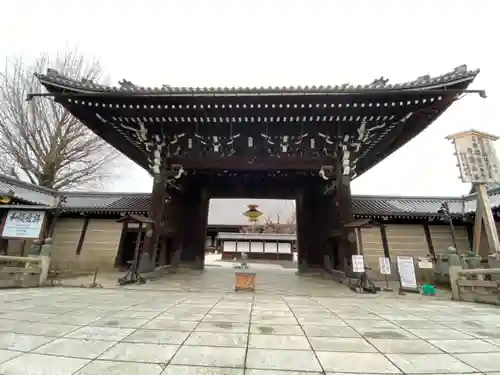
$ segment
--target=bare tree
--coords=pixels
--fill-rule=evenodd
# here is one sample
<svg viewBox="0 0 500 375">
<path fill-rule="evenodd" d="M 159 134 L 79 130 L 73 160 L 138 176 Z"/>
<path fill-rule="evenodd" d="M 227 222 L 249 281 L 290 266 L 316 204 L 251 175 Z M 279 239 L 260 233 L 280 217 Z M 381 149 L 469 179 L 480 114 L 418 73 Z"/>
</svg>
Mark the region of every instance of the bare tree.
<svg viewBox="0 0 500 375">
<path fill-rule="evenodd" d="M 26 179 L 35 184 L 59 190 L 92 185 L 101 185 L 104 178 L 108 177 L 118 153 L 74 117 L 59 104 L 46 98 L 42 98 L 26 101 L 27 94 L 35 92 L 43 92 L 43 88 L 33 73 L 44 72 L 49 68 L 76 79 L 99 80 L 101 72 L 99 63 L 92 59 L 87 59 L 76 51 L 58 55 L 52 60 L 46 55 L 42 55 L 31 64 L 25 64 L 21 58 L 11 58 L 7 60 L 4 72 L 0 72 L 0 153 L 3 159 L 0 165 L 0 172 L 22 179 Z"/>
</svg>

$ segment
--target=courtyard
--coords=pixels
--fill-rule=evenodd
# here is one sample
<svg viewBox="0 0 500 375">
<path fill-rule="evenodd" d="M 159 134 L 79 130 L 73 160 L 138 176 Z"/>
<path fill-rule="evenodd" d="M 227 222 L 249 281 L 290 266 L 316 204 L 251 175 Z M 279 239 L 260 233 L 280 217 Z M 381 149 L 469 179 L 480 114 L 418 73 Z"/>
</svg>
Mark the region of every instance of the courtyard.
<svg viewBox="0 0 500 375">
<path fill-rule="evenodd" d="M 447 299 L 411 295 L 399 296 L 395 293 L 380 293 L 376 295 L 359 295 L 332 281 L 313 277 L 296 277 L 293 271 L 276 266 L 255 266 L 260 283 L 256 293 L 234 293 L 229 290 L 232 268 L 213 265 L 201 276 L 177 274 L 155 282 L 123 288 L 87 288 L 61 287 L 34 289 L 3 290 L 0 295 L 0 375 L 47 375 L 107 375 L 111 374 L 172 375 L 201 375 L 216 374 L 241 375 L 375 374 L 500 374 L 500 310 L 493 306 L 452 302 Z"/>
</svg>

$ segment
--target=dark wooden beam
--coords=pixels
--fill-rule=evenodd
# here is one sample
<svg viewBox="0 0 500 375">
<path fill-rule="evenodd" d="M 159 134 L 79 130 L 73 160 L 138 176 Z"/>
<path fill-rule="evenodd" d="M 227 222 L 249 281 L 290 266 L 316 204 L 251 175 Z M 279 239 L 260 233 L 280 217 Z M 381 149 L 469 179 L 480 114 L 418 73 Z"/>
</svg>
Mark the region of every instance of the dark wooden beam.
<svg viewBox="0 0 500 375">
<path fill-rule="evenodd" d="M 84 220 L 80 235 L 77 245 L 76 250 L 76 255 L 80 255 L 83 246 L 87 231 L 89 223 L 89 218 L 87 215 L 84 219 Z"/>
</svg>

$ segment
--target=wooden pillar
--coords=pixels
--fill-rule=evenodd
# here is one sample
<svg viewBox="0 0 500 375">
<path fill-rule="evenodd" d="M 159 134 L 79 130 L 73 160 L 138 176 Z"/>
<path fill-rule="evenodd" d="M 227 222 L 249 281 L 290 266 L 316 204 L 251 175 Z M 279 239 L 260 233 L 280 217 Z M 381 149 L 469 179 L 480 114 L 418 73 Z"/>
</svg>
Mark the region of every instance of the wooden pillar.
<svg viewBox="0 0 500 375">
<path fill-rule="evenodd" d="M 297 214 L 297 231 L 298 253 L 299 272 L 305 272 L 312 268 L 324 268 L 325 255 L 329 255 L 328 235 L 330 230 L 332 202 L 325 197 L 320 189 L 311 189 L 301 193 L 297 200 L 296 206 Z"/>
<path fill-rule="evenodd" d="M 345 225 L 353 221 L 352 202 L 352 197 L 350 185 L 350 177 L 342 175 L 341 167 L 338 163 L 337 168 L 337 180 L 336 201 L 340 226 L 340 232 L 339 251 L 343 259 L 340 260 L 341 264 L 345 264 L 349 267 L 343 271 L 347 272 L 352 267 L 352 255 L 355 255 L 357 251 L 356 236 L 352 228 L 346 228 Z"/>
<path fill-rule="evenodd" d="M 167 250 L 169 254 L 170 263 L 174 267 L 178 267 L 180 263 L 184 239 L 184 212 L 183 197 L 180 193 L 172 192 L 168 201 L 166 204 L 164 219 L 164 230 L 170 238 Z"/>
<path fill-rule="evenodd" d="M 197 269 L 204 269 L 206 236 L 208 217 L 209 199 L 207 191 L 204 187 L 198 185 L 188 188 L 183 195 L 183 228 L 182 232 L 183 238 L 183 246 L 181 256 L 181 261 L 190 264 Z"/>
<path fill-rule="evenodd" d="M 141 259 L 149 259 L 149 267 L 143 265 L 145 268 L 154 269 L 156 262 L 157 248 L 158 240 L 164 214 L 165 207 L 166 189 L 164 177 L 160 174 L 154 175 L 153 185 L 153 189 L 151 197 L 151 203 L 148 212 L 148 217 L 155 222 L 146 231 L 146 235 L 144 239 L 143 252 L 146 255 Z"/>
</svg>

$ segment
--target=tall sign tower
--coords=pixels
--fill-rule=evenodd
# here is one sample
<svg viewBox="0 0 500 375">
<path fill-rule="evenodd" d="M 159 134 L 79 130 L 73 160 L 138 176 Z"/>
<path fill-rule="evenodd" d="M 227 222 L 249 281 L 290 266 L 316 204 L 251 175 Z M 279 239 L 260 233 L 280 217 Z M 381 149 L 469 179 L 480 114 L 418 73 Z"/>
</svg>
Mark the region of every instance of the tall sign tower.
<svg viewBox="0 0 500 375">
<path fill-rule="evenodd" d="M 446 139 L 451 140 L 455 148 L 455 153 L 457 157 L 461 180 L 465 183 L 472 183 L 477 194 L 476 201 L 476 209 L 474 229 L 474 238 L 473 249 L 476 254 L 479 254 L 482 231 L 484 230 L 487 238 L 490 254 L 496 254 L 498 260 L 500 256 L 500 247 L 498 234 L 489 202 L 486 185 L 491 184 L 500 184 L 500 172 L 499 168 L 500 164 L 493 144 L 499 137 L 486 133 L 471 130 L 450 135 Z"/>
</svg>

